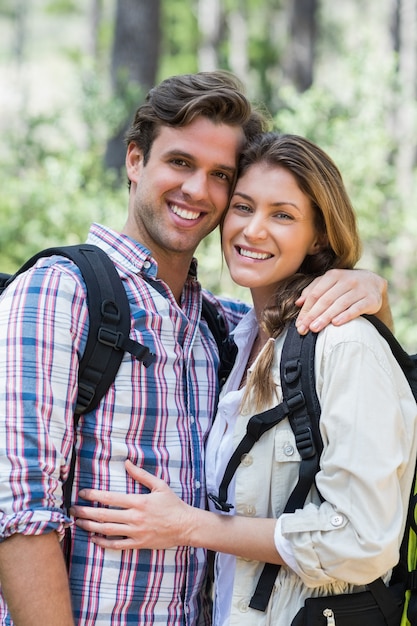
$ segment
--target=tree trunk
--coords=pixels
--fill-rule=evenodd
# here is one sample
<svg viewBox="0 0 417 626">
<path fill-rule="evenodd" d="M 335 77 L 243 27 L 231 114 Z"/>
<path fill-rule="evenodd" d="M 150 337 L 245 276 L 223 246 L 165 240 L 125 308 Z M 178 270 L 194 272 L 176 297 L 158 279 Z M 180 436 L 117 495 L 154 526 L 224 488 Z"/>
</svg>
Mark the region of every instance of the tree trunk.
<svg viewBox="0 0 417 626">
<path fill-rule="evenodd" d="M 100 55 L 99 38 L 100 24 L 101 26 L 103 7 L 103 0 L 91 0 L 90 11 L 90 31 L 89 52 L 91 56 L 94 60 L 97 67 L 99 66 Z"/>
<path fill-rule="evenodd" d="M 396 110 L 394 116 L 394 131 L 396 143 L 395 162 L 396 167 L 397 187 L 401 205 L 404 209 L 404 214 L 397 218 L 402 219 L 403 229 L 397 243 L 398 252 L 393 260 L 395 282 L 406 298 L 412 293 L 415 282 L 415 274 L 409 270 L 415 266 L 410 263 L 415 256 L 415 212 L 406 213 L 416 196 L 415 179 L 414 171 L 416 159 L 416 137 L 417 129 L 415 107 L 417 96 L 416 84 L 417 74 L 417 44 L 415 36 L 415 31 L 417 23 L 417 8 L 415 0 L 397 0 L 395 10 L 398 30 L 393 39 L 394 46 L 398 46 L 398 93 Z"/>
<path fill-rule="evenodd" d="M 105 159 L 105 163 L 108 168 L 113 168 L 121 172 L 124 166 L 125 154 L 125 148 L 123 140 L 125 132 L 138 105 L 137 98 L 132 102 L 132 86 L 141 91 L 142 96 L 154 85 L 159 61 L 160 27 L 160 0 L 117 0 L 115 32 L 112 55 L 111 74 L 111 80 L 114 95 L 125 104 L 126 112 L 126 118 L 120 121 L 119 128 L 113 137 L 108 142 Z"/>
<path fill-rule="evenodd" d="M 284 66 L 285 74 L 299 92 L 305 91 L 312 85 L 313 80 L 315 53 L 315 48 L 317 33 L 317 18 L 318 0 L 291 0 L 289 8 L 289 44 L 285 57 Z"/>
<path fill-rule="evenodd" d="M 417 8 L 415 0 L 401 0 L 399 16 L 399 53 L 398 78 L 400 93 L 398 104 L 396 126 L 398 141 L 398 187 L 403 193 L 404 199 L 410 198 L 413 185 L 413 168 L 415 163 L 416 137 L 415 113 L 417 66 L 417 44 L 415 36 L 415 30 L 417 23 Z"/>
<path fill-rule="evenodd" d="M 198 52 L 198 65 L 199 71 L 213 71 L 219 67 L 218 47 L 220 43 L 221 33 L 222 10 L 220 0 L 199 0 L 198 5 L 198 26 L 201 37 L 201 41 Z"/>
<path fill-rule="evenodd" d="M 229 24 L 230 39 L 229 54 L 229 62 L 231 70 L 246 84 L 249 75 L 248 42 L 249 38 L 248 31 L 248 15 L 246 2 L 242 2 L 237 9 L 230 12 L 228 20 Z"/>
<path fill-rule="evenodd" d="M 13 86 L 18 96 L 17 108 L 19 112 L 18 117 L 22 120 L 26 120 L 29 113 L 31 99 L 30 86 L 30 82 L 28 74 L 27 63 L 28 27 L 29 26 L 32 12 L 28 0 L 16 0 L 13 10 L 14 29 L 12 47 L 12 60 L 15 65 L 13 76 Z M 21 128 L 24 133 L 28 130 L 23 131 L 23 125 Z"/>
</svg>

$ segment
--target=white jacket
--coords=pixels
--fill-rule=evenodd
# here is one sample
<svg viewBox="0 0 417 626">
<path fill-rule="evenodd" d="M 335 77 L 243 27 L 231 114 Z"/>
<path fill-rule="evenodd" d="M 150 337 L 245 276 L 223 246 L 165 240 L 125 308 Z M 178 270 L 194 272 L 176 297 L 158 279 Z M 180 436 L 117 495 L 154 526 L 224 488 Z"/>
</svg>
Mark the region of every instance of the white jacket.
<svg viewBox="0 0 417 626">
<path fill-rule="evenodd" d="M 398 559 L 413 475 L 417 443 L 417 408 L 408 383 L 388 347 L 371 324 L 361 318 L 340 327 L 329 326 L 318 337 L 315 357 L 317 393 L 322 407 L 320 427 L 324 445 L 320 470 L 316 478 L 324 503 L 313 488 L 303 509 L 282 517 L 276 531 L 276 543 L 280 552 L 293 567 L 281 567 L 266 614 L 248 607 L 264 563 L 219 555 L 217 566 L 221 573 L 217 585 L 223 585 L 234 568 L 223 568 L 222 562 L 236 565 L 227 603 L 218 586 L 214 626 L 288 626 L 306 597 L 360 590 L 360 586 L 390 572 Z M 262 436 L 242 462 L 229 489 L 228 500 L 235 503 L 233 514 L 280 518 L 298 476 L 300 458 L 289 422 L 285 420 Z M 238 393 L 233 390 L 244 366 L 247 353 L 236 364 L 237 376 L 232 375 L 224 391 L 207 449 L 207 477 L 209 490 L 215 490 L 223 475 L 221 467 L 224 463 L 221 439 L 226 423 L 233 434 L 231 444 L 234 450 L 242 438 L 251 415 L 236 415 Z M 279 362 L 284 337 L 276 341 L 273 371 L 280 396 Z M 246 343 L 253 323 L 250 315 L 241 322 Z M 231 600 L 230 621 L 223 613 Z"/>
</svg>

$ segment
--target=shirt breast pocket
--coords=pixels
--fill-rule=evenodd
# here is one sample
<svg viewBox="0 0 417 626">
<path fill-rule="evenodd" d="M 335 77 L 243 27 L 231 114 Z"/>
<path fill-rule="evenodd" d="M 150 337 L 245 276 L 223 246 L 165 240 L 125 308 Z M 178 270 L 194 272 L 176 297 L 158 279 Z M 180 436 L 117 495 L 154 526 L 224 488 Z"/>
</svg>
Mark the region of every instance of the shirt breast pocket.
<svg viewBox="0 0 417 626">
<path fill-rule="evenodd" d="M 298 451 L 293 432 L 290 426 L 286 424 L 282 424 L 277 427 L 275 434 L 275 443 L 274 447 L 275 451 L 275 462 L 278 463 L 300 463 L 301 459 L 300 455 Z"/>
<path fill-rule="evenodd" d="M 281 423 L 276 429 L 274 443 L 274 460 L 271 479 L 271 502 L 274 514 L 277 518 L 283 512 L 288 499 L 298 480 L 299 474 L 299 470 L 301 458 L 297 448 L 293 432 L 289 424 Z"/>
</svg>

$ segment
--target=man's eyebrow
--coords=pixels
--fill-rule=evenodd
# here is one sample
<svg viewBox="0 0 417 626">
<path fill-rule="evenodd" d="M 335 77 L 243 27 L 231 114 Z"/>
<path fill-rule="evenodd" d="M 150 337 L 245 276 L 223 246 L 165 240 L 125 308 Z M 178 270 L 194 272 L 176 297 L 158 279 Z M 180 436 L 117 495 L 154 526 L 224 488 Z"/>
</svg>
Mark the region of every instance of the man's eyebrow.
<svg viewBox="0 0 417 626">
<path fill-rule="evenodd" d="M 165 153 L 167 157 L 182 157 L 187 159 L 193 161 L 195 160 L 195 156 L 182 150 L 177 150 L 173 149 Z M 232 166 L 224 164 L 219 163 L 214 165 L 213 169 L 217 169 L 222 170 L 229 172 L 233 177 L 236 172 L 236 166 Z"/>
</svg>

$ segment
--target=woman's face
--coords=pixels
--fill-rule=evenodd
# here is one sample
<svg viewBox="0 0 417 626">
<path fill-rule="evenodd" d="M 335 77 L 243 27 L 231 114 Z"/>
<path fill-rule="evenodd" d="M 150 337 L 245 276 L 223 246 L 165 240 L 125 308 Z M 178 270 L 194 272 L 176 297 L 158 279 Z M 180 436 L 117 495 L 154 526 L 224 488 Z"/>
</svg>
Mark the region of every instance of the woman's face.
<svg viewBox="0 0 417 626">
<path fill-rule="evenodd" d="M 252 290 L 252 296 L 261 298 L 266 302 L 275 290 L 277 283 L 293 275 L 299 268 L 305 257 L 319 252 L 318 237 L 314 222 L 314 213 L 310 200 L 300 189 L 294 176 L 287 170 L 281 167 L 260 163 L 251 166 L 237 182 L 223 226 L 222 237 L 224 255 L 232 277 L 235 282 Z"/>
</svg>

